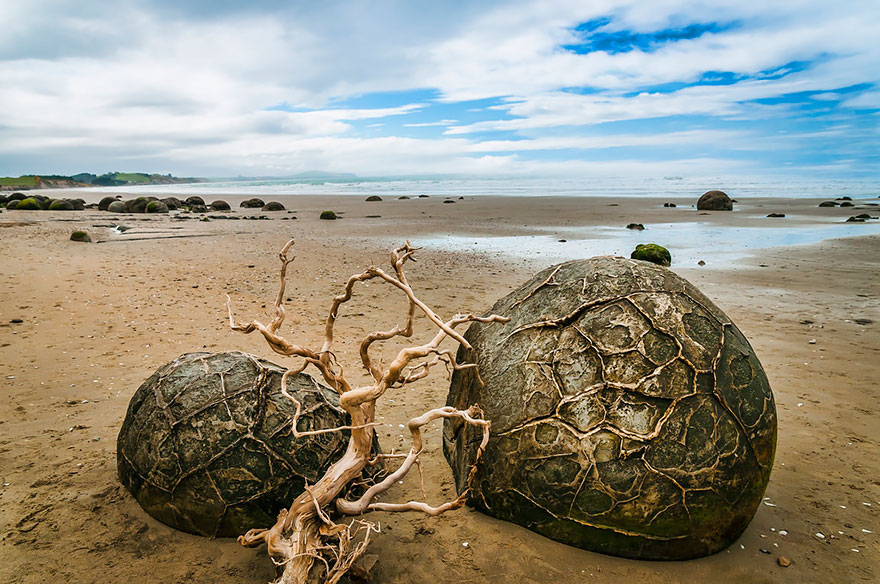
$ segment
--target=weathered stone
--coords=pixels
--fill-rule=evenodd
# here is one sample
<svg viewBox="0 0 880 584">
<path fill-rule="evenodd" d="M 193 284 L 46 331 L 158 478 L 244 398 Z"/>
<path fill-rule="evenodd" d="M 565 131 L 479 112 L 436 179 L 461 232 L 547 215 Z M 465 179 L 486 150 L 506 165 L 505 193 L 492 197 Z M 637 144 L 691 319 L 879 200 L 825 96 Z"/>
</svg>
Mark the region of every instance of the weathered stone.
<svg viewBox="0 0 880 584">
<path fill-rule="evenodd" d="M 119 200 L 115 200 L 108 204 L 107 210 L 108 212 L 119 213 L 123 213 L 127 212 L 128 207 L 125 202 Z"/>
<path fill-rule="evenodd" d="M 79 230 L 71 232 L 70 241 L 81 242 L 91 242 L 92 240 L 89 234 L 84 231 Z"/>
<path fill-rule="evenodd" d="M 273 201 L 268 203 L 261 208 L 262 211 L 282 211 L 286 210 L 282 203 Z"/>
<path fill-rule="evenodd" d="M 365 200 L 367 202 L 378 202 L 383 200 L 380 196 L 376 195 L 370 195 L 372 196 L 368 196 Z"/>
<path fill-rule="evenodd" d="M 252 199 L 245 200 L 240 203 L 240 207 L 245 208 L 261 208 L 265 206 L 265 202 L 259 198 L 250 198 Z"/>
<path fill-rule="evenodd" d="M 322 211 L 320 215 L 320 219 L 325 220 L 336 220 L 337 216 L 335 212 L 328 210 L 324 210 L 326 211 Z"/>
<path fill-rule="evenodd" d="M 472 368 L 454 371 L 447 404 L 460 409 L 478 403 L 491 423 L 492 436 L 469 491 L 469 503 L 490 515 L 514 522 L 559 541 L 598 552 L 643 559 L 679 560 L 715 553 L 733 542 L 749 523 L 760 502 L 772 469 L 776 439 L 775 403 L 764 372 L 750 345 L 729 318 L 696 288 L 669 270 L 622 258 L 603 257 L 569 262 L 545 270 L 489 310 L 512 318 L 506 325 L 474 323 L 465 334 L 473 350 L 459 349 L 458 361 L 478 363 L 479 379 Z M 444 452 L 451 465 L 459 493 L 464 491 L 480 439 L 480 431 L 453 420 L 444 425 Z"/>
<path fill-rule="evenodd" d="M 837 207 L 838 205 L 839 204 L 834 201 L 822 201 L 818 206 L 823 208 L 832 207 Z"/>
<path fill-rule="evenodd" d="M 68 210 L 76 210 L 73 202 L 69 200 L 65 199 L 59 199 L 57 200 L 53 200 L 47 209 L 53 211 Z"/>
<path fill-rule="evenodd" d="M 220 200 L 215 200 L 210 205 L 210 209 L 214 211 L 227 211 L 232 210 L 227 202 Z"/>
<path fill-rule="evenodd" d="M 710 190 L 705 193 L 698 199 L 697 206 L 697 210 L 732 210 L 734 204 L 725 192 L 717 190 Z"/>
<path fill-rule="evenodd" d="M 103 211 L 108 211 L 109 205 L 118 200 L 114 197 L 108 197 L 101 198 L 101 200 L 98 204 L 98 210 Z"/>
<path fill-rule="evenodd" d="M 635 249 L 631 254 L 631 259 L 633 259 L 650 262 L 658 265 L 665 266 L 671 265 L 671 254 L 666 248 L 657 244 L 650 243 L 648 244 L 638 244 Z"/>
<path fill-rule="evenodd" d="M 188 206 L 205 206 L 205 202 L 202 197 L 198 196 L 189 196 L 185 201 Z"/>
<path fill-rule="evenodd" d="M 150 201 L 146 206 L 145 211 L 148 213 L 169 213 L 169 208 L 165 203 L 161 201 Z"/>
<path fill-rule="evenodd" d="M 133 395 L 118 437 L 117 461 L 120 480 L 152 517 L 180 530 L 210 536 L 236 536 L 252 528 L 272 526 L 279 511 L 303 490 L 306 481 L 313 485 L 345 450 L 349 433 L 331 433 L 295 439 L 289 429 L 295 405 L 280 394 L 280 383 L 284 368 L 245 353 L 187 353 L 158 369 Z M 288 389 L 302 403 L 304 412 L 299 423 L 299 430 L 327 428 L 348 424 L 346 413 L 338 406 L 338 394 L 303 373 L 288 379 Z"/>
</svg>

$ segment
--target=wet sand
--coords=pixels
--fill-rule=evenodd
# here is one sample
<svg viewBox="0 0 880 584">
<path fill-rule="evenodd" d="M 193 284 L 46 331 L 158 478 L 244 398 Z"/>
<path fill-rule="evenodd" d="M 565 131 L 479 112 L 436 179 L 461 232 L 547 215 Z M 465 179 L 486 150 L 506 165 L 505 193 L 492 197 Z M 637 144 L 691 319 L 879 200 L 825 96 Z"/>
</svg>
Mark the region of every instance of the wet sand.
<svg viewBox="0 0 880 584">
<path fill-rule="evenodd" d="M 329 301 L 348 276 L 372 264 L 385 265 L 389 248 L 407 238 L 415 243 L 445 234 L 486 237 L 540 233 L 563 239 L 574 230 L 644 223 L 644 241 L 652 241 L 651 224 L 701 221 L 720 226 L 768 227 L 773 221 L 810 228 L 837 224 L 862 210 L 816 208 L 818 200 L 743 200 L 735 212 L 701 215 L 682 199 L 676 209 L 663 208 L 661 199 L 552 199 L 481 197 L 443 203 L 440 197 L 367 203 L 357 197 L 300 197 L 283 200 L 294 213 L 238 209 L 239 198 L 227 196 L 236 216 L 268 216 L 268 220 L 173 221 L 168 216 L 3 211 L 0 218 L 0 376 L 4 397 L 0 405 L 0 582 L 267 582 L 274 572 L 264 550 L 243 549 L 231 539 L 207 539 L 178 532 L 148 517 L 116 480 L 115 438 L 133 391 L 159 366 L 187 351 L 243 350 L 284 364 L 260 339 L 228 330 L 223 295 L 231 294 L 239 319 L 268 319 L 277 284 L 277 252 L 289 237 L 296 238 L 295 261 L 289 268 L 287 339 L 317 346 Z M 661 583 L 744 582 L 875 582 L 880 576 L 880 419 L 877 405 L 880 393 L 880 235 L 870 235 L 801 246 L 760 249 L 732 263 L 710 252 L 719 242 L 706 241 L 706 266 L 674 263 L 672 269 L 694 283 L 735 321 L 755 348 L 774 390 L 779 418 L 778 454 L 766 497 L 750 527 L 731 548 L 705 559 L 666 563 L 625 560 L 574 549 L 467 509 L 433 519 L 416 514 L 374 515 L 383 528 L 370 550 L 379 556 L 374 582 L 636 582 Z M 477 246 L 450 251 L 429 245 L 409 269 L 410 280 L 422 299 L 445 316 L 460 311 L 483 311 L 553 259 L 509 254 Z M 386 288 L 372 285 L 351 301 L 338 324 L 340 360 L 355 370 L 357 343 L 366 332 L 402 321 L 404 302 Z M 445 401 L 448 379 L 440 372 L 380 402 L 380 440 L 386 450 L 408 447 L 397 425 Z M 426 487 L 432 503 L 453 497 L 451 474 L 441 453 L 439 423 L 427 432 Z M 417 477 L 389 492 L 389 500 L 419 497 Z M 101 244 L 68 242 L 71 231 L 84 228 Z M 316 217 L 325 208 L 344 212 L 342 221 L 321 221 Z M 134 228 L 119 236 L 107 226 L 121 223 Z M 105 193 L 75 192 L 95 202 Z M 417 339 L 431 331 L 420 318 Z M 771 212 L 787 213 L 783 220 L 764 217 Z M 777 564 L 782 555 L 793 562 L 785 569 Z"/>
</svg>

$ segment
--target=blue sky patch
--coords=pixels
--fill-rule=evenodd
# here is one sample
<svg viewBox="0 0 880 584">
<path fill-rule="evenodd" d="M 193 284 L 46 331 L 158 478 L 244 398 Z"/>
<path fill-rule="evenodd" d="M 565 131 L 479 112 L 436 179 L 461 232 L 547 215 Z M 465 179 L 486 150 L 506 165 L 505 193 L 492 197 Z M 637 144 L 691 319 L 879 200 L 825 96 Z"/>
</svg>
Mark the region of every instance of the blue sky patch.
<svg viewBox="0 0 880 584">
<path fill-rule="evenodd" d="M 585 54 L 600 51 L 612 54 L 628 52 L 638 50 L 649 52 L 656 50 L 667 43 L 698 38 L 706 34 L 722 32 L 733 28 L 736 24 L 708 23 L 696 23 L 680 28 L 669 28 L 646 33 L 627 30 L 607 31 L 602 31 L 611 21 L 607 19 L 597 19 L 573 28 L 573 33 L 580 38 L 581 42 L 563 45 L 562 49 L 578 54 Z"/>
</svg>

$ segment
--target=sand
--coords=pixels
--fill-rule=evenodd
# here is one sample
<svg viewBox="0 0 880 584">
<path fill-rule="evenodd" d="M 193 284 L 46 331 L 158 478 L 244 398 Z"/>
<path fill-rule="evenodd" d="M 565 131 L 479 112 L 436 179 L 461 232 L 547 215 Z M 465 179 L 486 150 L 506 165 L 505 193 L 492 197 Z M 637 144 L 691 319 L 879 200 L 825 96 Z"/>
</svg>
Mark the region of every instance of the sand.
<svg viewBox="0 0 880 584">
<path fill-rule="evenodd" d="M 283 363 L 259 338 L 230 332 L 225 321 L 224 294 L 232 295 L 238 317 L 268 319 L 277 283 L 277 251 L 290 236 L 298 240 L 289 272 L 287 337 L 303 344 L 318 345 L 329 300 L 348 276 L 372 263 L 384 264 L 393 242 L 447 233 L 472 236 L 542 233 L 557 236 L 574 227 L 704 221 L 731 226 L 768 225 L 767 212 L 787 213 L 784 225 L 827 225 L 862 211 L 816 208 L 817 200 L 744 200 L 736 212 L 700 215 L 682 200 L 678 209 L 663 209 L 661 200 L 469 198 L 445 205 L 440 197 L 367 203 L 357 197 L 301 197 L 288 205 L 295 213 L 262 213 L 272 220 L 173 221 L 166 216 L 119 216 L 96 212 L 3 212 L 0 216 L 0 377 L 0 582 L 268 582 L 274 573 L 264 550 L 243 549 L 232 539 L 208 539 L 178 532 L 148 517 L 116 480 L 116 436 L 132 393 L 157 367 L 187 351 L 243 350 Z M 778 454 L 765 501 L 748 529 L 727 551 L 689 562 L 642 562 L 604 556 L 568 547 L 466 508 L 435 519 L 413 514 L 373 516 L 383 527 L 370 551 L 380 558 L 373 572 L 374 582 L 644 582 L 648 583 L 757 582 L 874 582 L 880 578 L 880 441 L 880 295 L 880 235 L 758 250 L 732 263 L 710 260 L 706 266 L 672 265 L 674 270 L 694 283 L 732 318 L 754 346 L 774 390 L 779 418 Z M 420 297 L 443 314 L 484 310 L 548 263 L 550 259 L 511 257 L 476 246 L 455 251 L 424 249 L 408 274 Z M 351 303 L 339 322 L 338 356 L 354 370 L 357 342 L 364 332 L 402 321 L 403 302 L 386 288 L 372 285 Z M 380 402 L 380 438 L 385 450 L 406 448 L 399 424 L 445 401 L 448 380 L 440 373 Z M 453 496 L 451 474 L 441 454 L 439 423 L 427 432 L 426 478 L 429 501 L 438 502 Z M 388 493 L 391 500 L 418 496 L 417 478 Z M 69 233 L 84 227 L 100 245 L 69 242 Z M 319 221 L 323 209 L 344 210 L 343 221 Z M 258 210 L 237 209 L 239 197 L 226 197 L 239 216 L 260 215 Z M 118 236 L 105 226 L 121 222 L 135 228 Z M 76 192 L 93 202 L 105 194 Z M 778 565 L 781 556 L 792 560 L 789 568 Z M 421 339 L 430 330 L 420 319 Z"/>
</svg>

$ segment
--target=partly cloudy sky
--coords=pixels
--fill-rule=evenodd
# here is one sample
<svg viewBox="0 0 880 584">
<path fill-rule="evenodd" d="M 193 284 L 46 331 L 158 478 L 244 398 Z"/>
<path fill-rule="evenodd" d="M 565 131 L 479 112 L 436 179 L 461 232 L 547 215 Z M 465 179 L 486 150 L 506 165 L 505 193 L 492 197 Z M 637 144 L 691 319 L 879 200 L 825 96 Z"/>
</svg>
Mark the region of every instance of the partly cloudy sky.
<svg viewBox="0 0 880 584">
<path fill-rule="evenodd" d="M 880 8 L 877 0 L 775 0 L 771 2 L 655 0 L 428 1 L 116 0 L 0 0 L 0 175 L 122 171 L 142 171 L 204 176 L 285 175 L 312 170 L 356 173 L 363 176 L 423 174 L 535 175 L 787 173 L 803 176 L 876 177 L 880 164 Z"/>
</svg>

